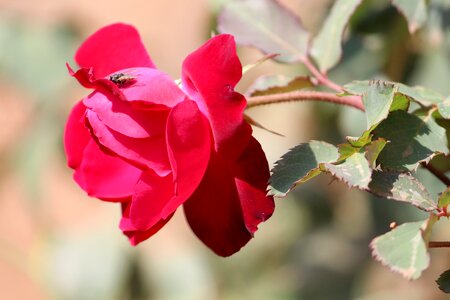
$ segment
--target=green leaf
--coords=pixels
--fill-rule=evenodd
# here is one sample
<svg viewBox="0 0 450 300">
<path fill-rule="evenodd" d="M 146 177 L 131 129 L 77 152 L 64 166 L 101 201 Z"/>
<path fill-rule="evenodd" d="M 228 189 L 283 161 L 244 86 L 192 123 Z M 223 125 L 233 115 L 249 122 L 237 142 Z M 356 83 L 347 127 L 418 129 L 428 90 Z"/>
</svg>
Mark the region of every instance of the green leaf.
<svg viewBox="0 0 450 300">
<path fill-rule="evenodd" d="M 384 168 L 403 171 L 408 170 L 410 171 L 416 169 L 419 163 L 423 161 L 428 161 L 434 156 L 439 153 L 448 153 L 446 133 L 444 129 L 438 125 L 431 116 L 417 116 L 401 111 L 395 111 L 390 114 L 388 118 L 379 125 L 375 130 L 375 136 L 383 138 L 389 141 L 379 156 L 378 162 Z"/>
<path fill-rule="evenodd" d="M 408 28 L 411 34 L 420 28 L 426 23 L 427 19 L 427 11 L 426 0 L 392 0 L 393 5 L 395 5 L 400 12 L 405 16 L 408 22 Z"/>
<path fill-rule="evenodd" d="M 362 100 L 364 104 L 366 116 L 368 130 L 372 128 L 376 125 L 383 120 L 387 118 L 392 104 L 394 100 L 394 96 L 398 89 L 396 85 L 388 83 L 377 81 L 370 81 L 367 89 L 362 96 Z"/>
<path fill-rule="evenodd" d="M 284 93 L 293 91 L 305 88 L 312 87 L 313 85 L 310 80 L 309 77 L 301 76 L 293 78 L 283 75 L 267 75 L 260 77 L 254 82 L 246 93 L 246 95 L 251 96 L 258 96 L 274 94 Z"/>
<path fill-rule="evenodd" d="M 237 43 L 240 44 L 253 46 L 268 54 L 275 53 L 279 55 L 273 59 L 280 62 L 287 63 L 297 62 L 306 56 L 309 34 L 304 28 L 299 18 L 286 8 L 280 5 L 278 1 L 268 0 L 234 0 L 227 3 L 224 7 L 219 16 L 218 23 L 218 30 L 222 33 L 230 33 L 234 35 Z"/>
<path fill-rule="evenodd" d="M 423 270 L 425 270 L 429 265 L 430 259 L 425 241 L 423 240 L 421 228 L 424 224 L 424 220 L 418 222 L 406 223 L 399 226 L 387 233 L 376 238 L 371 242 L 372 254 L 374 257 L 384 265 L 389 267 L 392 271 L 399 273 L 409 280 L 419 278 Z"/>
<path fill-rule="evenodd" d="M 313 41 L 310 51 L 311 54 L 318 64 L 320 71 L 324 73 L 337 64 L 342 54 L 342 47 L 341 49 L 342 38 L 345 28 L 351 16 L 362 0 L 337 0 L 335 3 L 320 32 Z"/>
<path fill-rule="evenodd" d="M 396 98 L 402 95 L 407 97 L 421 105 L 426 107 L 442 102 L 444 97 L 438 93 L 432 90 L 425 88 L 421 86 L 417 86 L 411 87 L 401 83 L 385 81 L 378 80 L 374 81 L 353 81 L 343 86 L 346 94 L 361 95 L 365 93 L 372 82 L 377 82 L 380 84 L 390 84 L 398 86 L 398 91 L 396 95 Z M 396 106 L 403 106 L 398 103 L 394 103 L 391 111 L 395 110 L 400 109 L 406 110 L 407 106 L 404 108 L 396 108 Z M 405 99 L 395 99 L 395 101 L 404 102 Z"/>
<path fill-rule="evenodd" d="M 429 106 L 442 102 L 444 97 L 438 93 L 434 91 L 427 88 L 425 88 L 421 86 L 416 86 L 412 87 L 399 83 L 398 82 L 399 88 L 399 92 L 411 98 L 416 102 L 424 106 Z"/>
<path fill-rule="evenodd" d="M 372 142 L 371 144 L 366 146 L 365 149 L 365 156 L 369 163 L 370 168 L 374 169 L 375 167 L 376 169 L 376 161 L 379 155 L 384 148 L 387 142 L 387 141 L 381 138 L 377 140 Z"/>
<path fill-rule="evenodd" d="M 312 141 L 311 142 L 298 145 L 285 154 L 283 156 L 280 160 L 275 163 L 275 166 L 272 170 L 272 175 L 269 182 L 269 195 L 284 197 L 295 185 L 303 183 L 312 178 L 320 174 L 319 165 L 320 163 L 329 162 L 333 162 L 337 160 L 339 156 L 337 148 L 330 144 L 324 142 Z"/>
<path fill-rule="evenodd" d="M 438 110 L 442 117 L 446 119 L 450 119 L 450 97 L 448 97 L 442 102 L 438 103 L 437 108 L 438 106 Z"/>
<path fill-rule="evenodd" d="M 371 170 L 368 162 L 363 153 L 355 153 L 347 158 L 342 162 L 334 164 L 332 163 L 323 163 L 320 168 L 330 173 L 337 179 L 345 182 L 348 186 L 353 187 L 357 187 L 361 189 L 365 189 L 367 188 L 371 178 Z"/>
<path fill-rule="evenodd" d="M 369 185 L 369 191 L 378 196 L 390 199 L 409 203 L 425 211 L 432 211 L 437 208 L 436 204 L 433 200 L 428 192 L 425 188 L 416 178 L 409 174 L 397 172 L 389 172 L 375 171 L 372 175 L 372 179 Z"/>
<path fill-rule="evenodd" d="M 366 145 L 372 141 L 372 137 L 371 130 L 367 130 L 363 132 L 363 134 L 359 137 L 353 137 L 347 136 L 346 139 L 352 146 L 357 147 L 362 147 Z"/>
<path fill-rule="evenodd" d="M 446 270 L 446 271 L 442 273 L 436 281 L 440 290 L 441 290 L 445 293 L 450 293 L 450 270 Z"/>
<path fill-rule="evenodd" d="M 450 203 L 450 188 L 447 188 L 440 196 L 438 200 L 438 207 L 441 208 L 446 208 Z"/>
</svg>

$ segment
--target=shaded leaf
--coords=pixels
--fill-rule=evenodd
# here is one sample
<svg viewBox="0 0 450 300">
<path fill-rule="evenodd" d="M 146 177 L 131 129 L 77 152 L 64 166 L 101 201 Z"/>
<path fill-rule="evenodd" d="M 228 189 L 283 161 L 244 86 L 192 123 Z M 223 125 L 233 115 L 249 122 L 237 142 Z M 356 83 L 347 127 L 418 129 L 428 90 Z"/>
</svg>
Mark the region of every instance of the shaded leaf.
<svg viewBox="0 0 450 300">
<path fill-rule="evenodd" d="M 378 196 L 390 199 L 409 203 L 425 211 L 434 211 L 437 207 L 435 203 L 426 189 L 416 178 L 409 174 L 396 172 L 387 172 L 375 171 L 372 175 L 372 179 L 369 185 L 369 191 Z"/>
<path fill-rule="evenodd" d="M 450 270 L 446 270 L 446 271 L 442 273 L 436 281 L 440 290 L 441 290 L 445 293 L 450 293 Z"/>
<path fill-rule="evenodd" d="M 408 28 L 411 34 L 413 33 L 424 25 L 427 19 L 427 11 L 426 0 L 392 0 L 393 5 L 396 6 L 399 11 L 404 15 L 408 22 Z"/>
<path fill-rule="evenodd" d="M 367 188 L 371 178 L 371 170 L 369 164 L 364 155 L 364 153 L 356 153 L 346 158 L 343 162 L 335 164 L 329 163 L 325 163 L 321 165 L 321 169 L 330 173 L 336 178 L 344 182 L 351 187 L 357 187 L 363 189 Z"/>
<path fill-rule="evenodd" d="M 293 78 L 283 75 L 265 75 L 267 76 L 262 76 L 255 80 L 255 82 L 251 86 L 246 93 L 246 95 L 251 96 L 258 96 L 274 94 L 284 93 L 293 91 L 314 86 L 311 82 L 309 77 L 301 76 Z"/>
<path fill-rule="evenodd" d="M 376 169 L 376 161 L 379 155 L 384 148 L 387 142 L 385 139 L 381 138 L 377 140 L 372 142 L 371 144 L 366 146 L 365 151 L 365 156 L 369 163 L 370 168 L 374 169 L 375 167 Z"/>
<path fill-rule="evenodd" d="M 419 163 L 423 161 L 428 161 L 434 156 L 439 153 L 448 153 L 447 144 L 447 140 L 445 130 L 437 124 L 431 116 L 417 116 L 409 114 L 403 111 L 395 111 L 390 114 L 388 118 L 379 125 L 375 130 L 375 136 L 383 138 L 389 141 L 379 156 L 378 162 L 384 168 L 403 171 L 416 169 Z"/>
<path fill-rule="evenodd" d="M 274 59 L 280 62 L 289 63 L 300 61 L 306 54 L 309 34 L 304 28 L 299 18 L 277 1 L 271 0 L 234 0 L 226 4 L 219 15 L 218 22 L 218 30 L 222 33 L 229 33 L 234 35 L 237 43 L 245 45 L 253 46 L 268 54 L 273 53 L 280 54 Z"/>
<path fill-rule="evenodd" d="M 334 146 L 325 142 L 313 141 L 309 141 L 311 142 L 298 145 L 282 156 L 280 160 L 275 163 L 275 166 L 272 170 L 272 175 L 269 181 L 269 195 L 284 197 L 295 185 L 303 183 L 312 178 L 320 174 L 319 164 L 326 162 L 333 162 L 337 160 L 339 156 L 338 149 Z"/>
<path fill-rule="evenodd" d="M 399 273 L 409 280 L 419 278 L 423 270 L 425 270 L 429 265 L 430 258 L 427 249 L 426 244 L 422 237 L 422 232 L 421 228 L 424 224 L 424 220 L 418 222 L 406 223 L 399 226 L 387 233 L 376 238 L 371 242 L 370 246 L 372 250 L 372 255 L 384 265 L 389 267 L 393 271 Z"/>
<path fill-rule="evenodd" d="M 362 0 L 337 0 L 335 3 L 320 32 L 313 41 L 310 53 L 317 63 L 321 72 L 324 73 L 337 64 L 342 54 L 342 48 L 341 46 L 344 30 L 351 16 Z"/>
<path fill-rule="evenodd" d="M 438 200 L 438 207 L 441 208 L 446 208 L 450 203 L 450 188 L 447 188 L 440 196 Z"/>
</svg>

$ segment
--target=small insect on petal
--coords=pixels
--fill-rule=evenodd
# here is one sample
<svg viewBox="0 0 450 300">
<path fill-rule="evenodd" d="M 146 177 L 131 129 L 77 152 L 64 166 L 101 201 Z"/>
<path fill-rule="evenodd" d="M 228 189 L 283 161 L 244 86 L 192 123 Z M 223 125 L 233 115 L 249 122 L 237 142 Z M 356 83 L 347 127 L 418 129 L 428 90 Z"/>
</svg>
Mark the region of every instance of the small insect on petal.
<svg viewBox="0 0 450 300">
<path fill-rule="evenodd" d="M 135 81 L 136 77 L 129 74 L 121 73 L 117 73 L 109 76 L 109 80 L 115 84 L 120 87 L 133 82 Z"/>
</svg>

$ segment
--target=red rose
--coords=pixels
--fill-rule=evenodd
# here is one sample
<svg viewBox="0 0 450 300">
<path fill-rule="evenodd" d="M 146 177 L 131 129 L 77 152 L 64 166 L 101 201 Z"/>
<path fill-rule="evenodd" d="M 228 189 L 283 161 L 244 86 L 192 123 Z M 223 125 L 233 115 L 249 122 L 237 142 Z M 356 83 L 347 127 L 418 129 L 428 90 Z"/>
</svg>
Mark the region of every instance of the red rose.
<svg viewBox="0 0 450 300">
<path fill-rule="evenodd" d="M 184 61 L 180 88 L 168 75 L 156 69 L 144 48 L 138 33 L 131 25 L 114 24 L 101 29 L 88 38 L 77 51 L 75 59 L 82 69 L 71 73 L 83 86 L 95 90 L 73 108 L 66 126 L 64 142 L 69 166 L 75 170 L 74 179 L 89 195 L 106 201 L 121 202 L 123 215 L 119 226 L 134 246 L 153 235 L 169 220 L 177 208 L 183 204 L 187 220 L 195 234 L 218 255 L 227 256 L 236 252 L 251 239 L 259 223 L 269 218 L 274 210 L 273 198 L 266 196 L 266 184 L 269 177 L 268 164 L 260 145 L 252 136 L 251 127 L 242 119 L 247 100 L 233 89 L 243 74 L 237 54 L 234 39 L 229 35 L 218 35 L 188 56 Z"/>
</svg>

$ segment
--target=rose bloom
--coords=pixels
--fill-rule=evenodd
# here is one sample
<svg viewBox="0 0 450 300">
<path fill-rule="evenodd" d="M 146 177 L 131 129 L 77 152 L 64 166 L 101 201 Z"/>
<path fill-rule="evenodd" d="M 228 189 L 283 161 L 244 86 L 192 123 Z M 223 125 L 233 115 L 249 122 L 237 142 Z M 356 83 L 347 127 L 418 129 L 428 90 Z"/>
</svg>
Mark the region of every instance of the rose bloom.
<svg viewBox="0 0 450 300">
<path fill-rule="evenodd" d="M 120 202 L 122 209 L 122 216 L 119 227 L 129 239 L 132 245 L 136 245 L 153 235 L 168 222 L 178 207 L 182 205 L 187 221 L 197 237 L 218 255 L 227 256 L 236 252 L 251 239 L 259 223 L 268 219 L 272 215 L 274 208 L 273 198 L 266 196 L 266 186 L 269 176 L 268 164 L 260 145 L 252 136 L 252 127 L 243 120 L 243 113 L 246 103 L 245 97 L 233 90 L 242 75 L 242 67 L 236 53 L 236 46 L 232 36 L 224 34 L 216 36 L 188 56 L 183 62 L 181 83 L 177 85 L 168 75 L 158 70 L 148 55 L 135 28 L 124 24 L 114 24 L 101 29 L 88 38 L 77 51 L 74 59 L 81 68 L 75 72 L 69 67 L 70 73 L 85 87 L 94 91 L 77 103 L 70 114 L 65 130 L 64 143 L 69 166 L 74 170 L 74 179 L 87 194 L 105 201 Z"/>
</svg>

